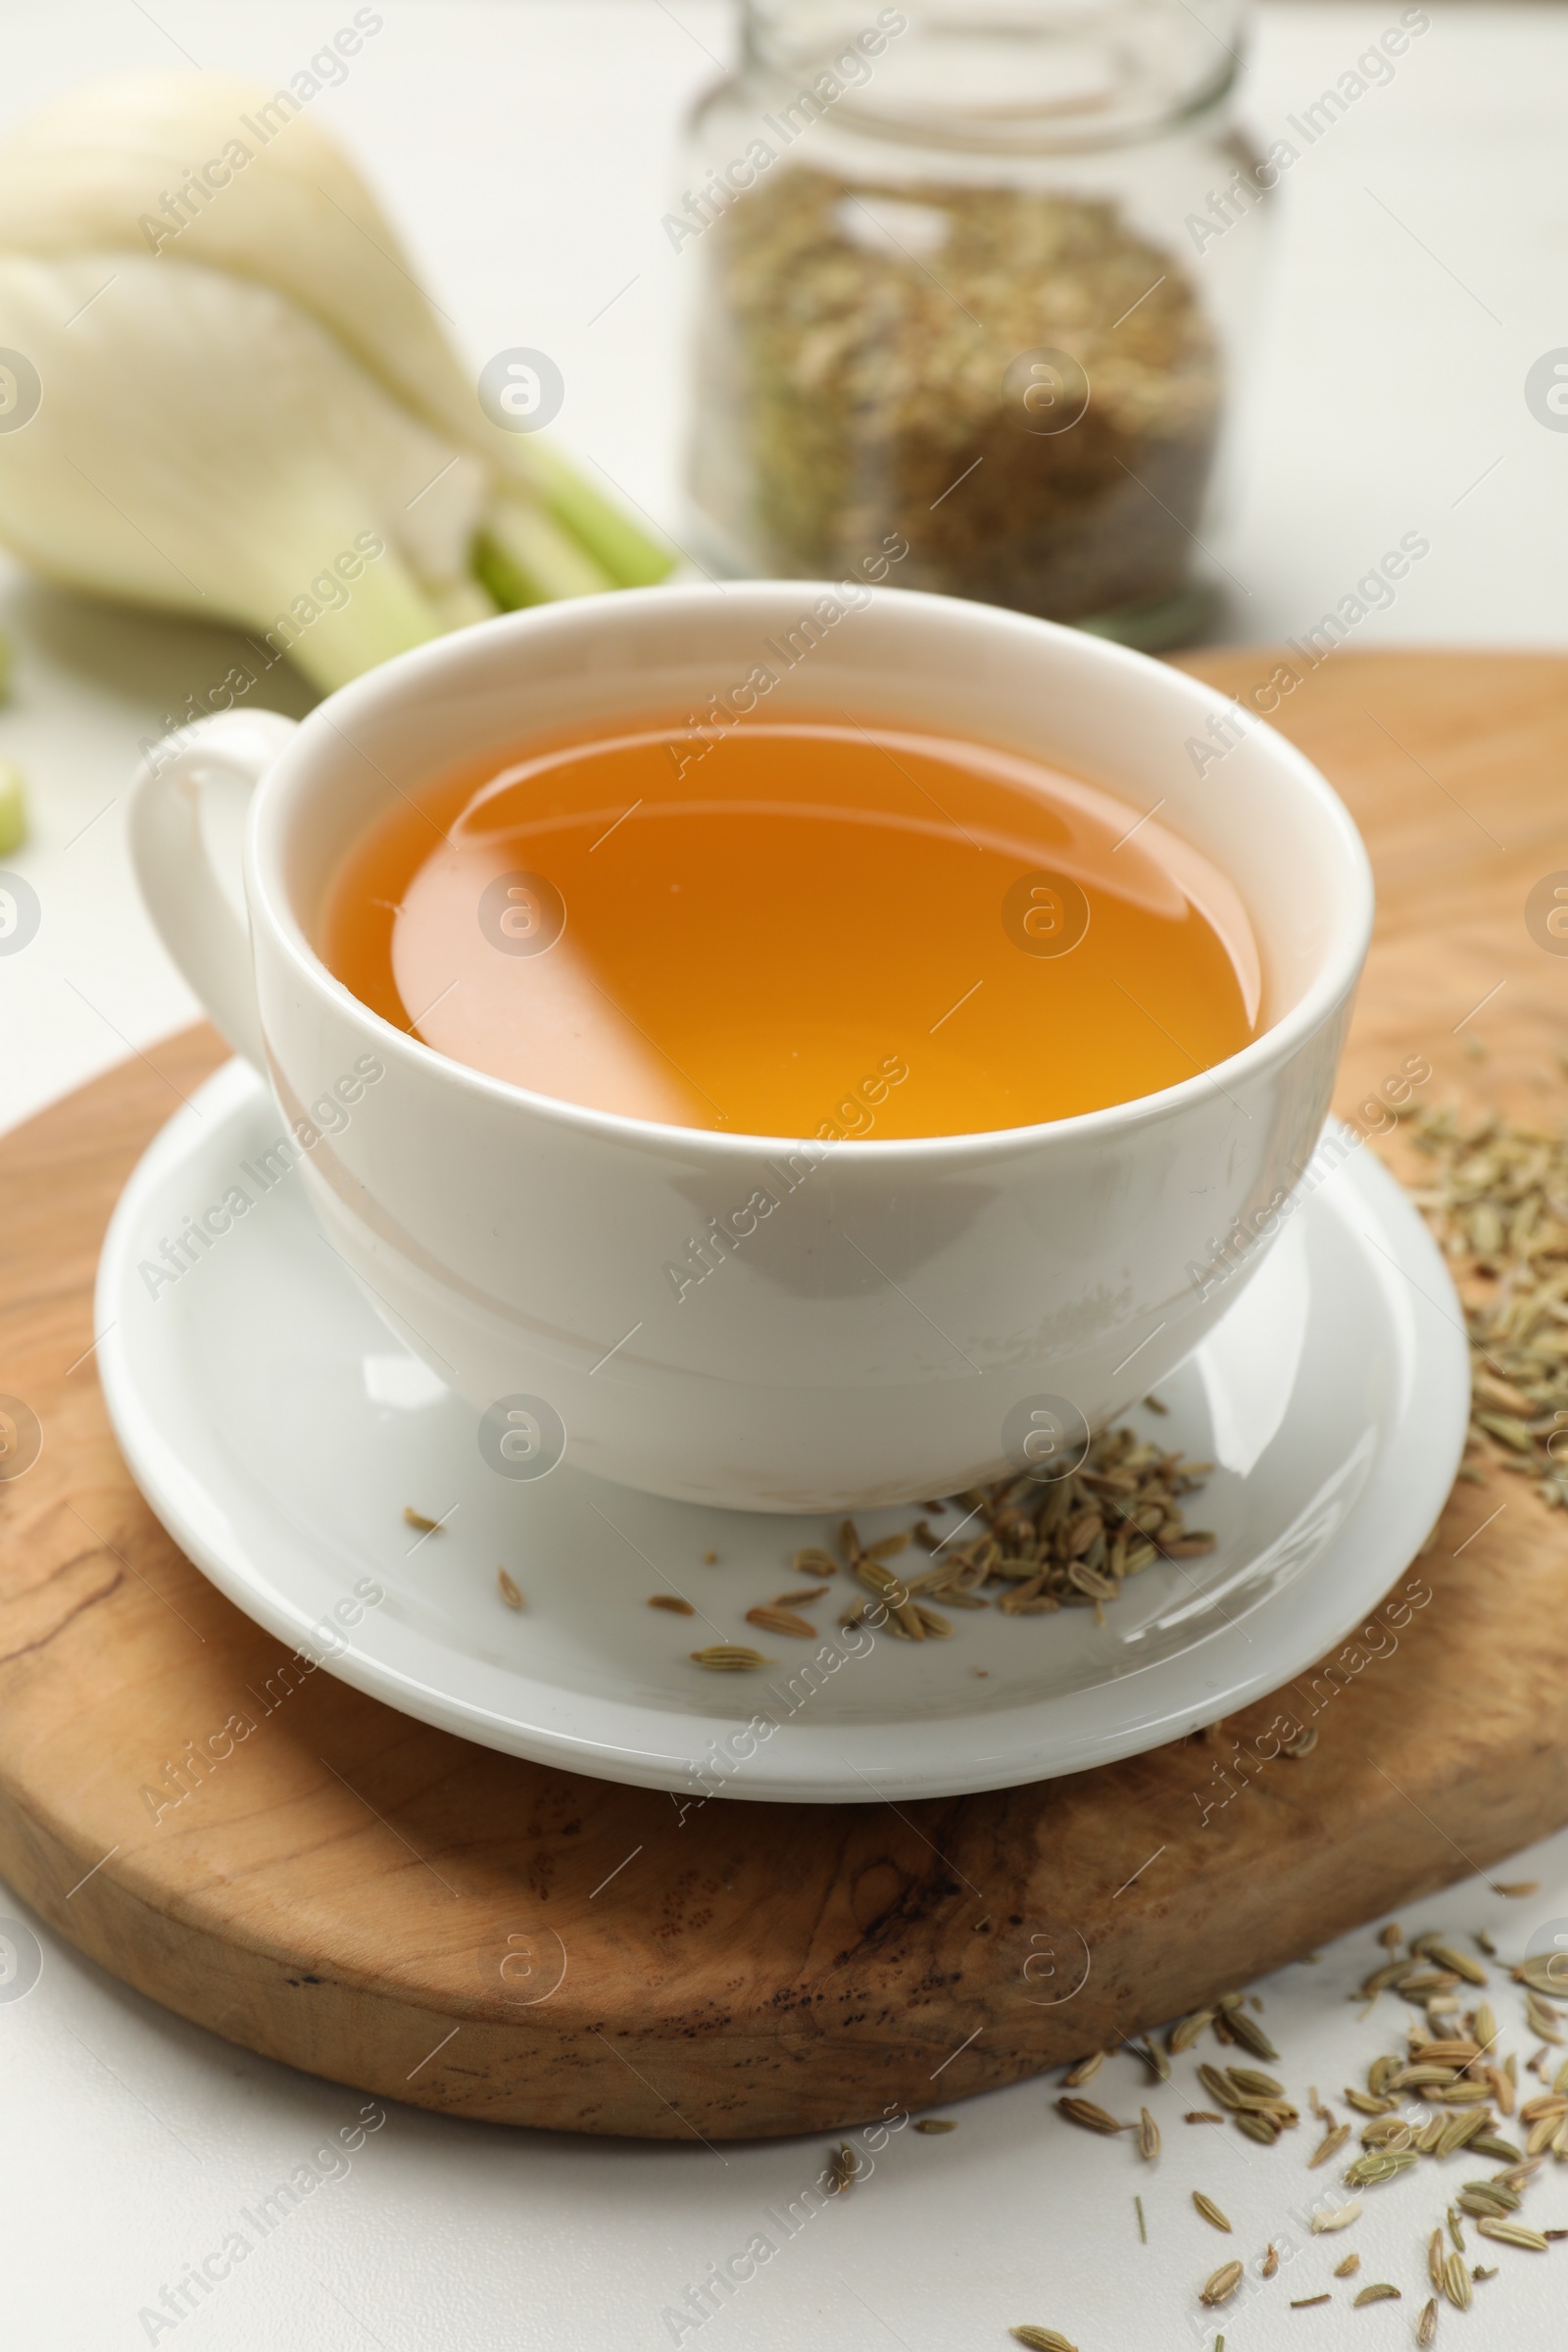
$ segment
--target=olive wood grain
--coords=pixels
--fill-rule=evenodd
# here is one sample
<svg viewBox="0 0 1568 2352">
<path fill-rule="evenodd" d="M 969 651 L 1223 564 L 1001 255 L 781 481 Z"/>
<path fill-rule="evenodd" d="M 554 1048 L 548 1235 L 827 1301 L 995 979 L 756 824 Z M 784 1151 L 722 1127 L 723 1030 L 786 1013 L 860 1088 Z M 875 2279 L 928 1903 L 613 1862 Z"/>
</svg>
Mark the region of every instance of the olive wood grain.
<svg viewBox="0 0 1568 2352">
<path fill-rule="evenodd" d="M 0 1491 L 0 1871 L 52 1927 L 139 1990 L 224 2036 L 335 2081 L 466 2116 L 601 2132 L 710 2139 L 828 2128 L 1004 2082 L 1170 2017 L 1376 1913 L 1491 1863 L 1568 1819 L 1568 1533 L 1517 1479 L 1457 1488 L 1436 1539 L 1337 1675 L 1302 1681 L 1213 1733 L 1075 1779 L 946 1802 L 808 1807 L 676 1801 L 514 1761 L 415 1723 L 318 1673 L 278 1698 L 248 1740 L 154 1823 L 141 1789 L 276 1680 L 285 1655 L 188 1564 L 138 1497 L 109 1434 L 90 1349 L 93 1269 L 107 1216 L 135 1155 L 220 1053 L 202 1030 L 121 1066 L 0 1143 L 0 1391 L 27 1399 L 44 1425 L 42 1457 Z M 1344 792 L 1374 854 L 1382 909 L 1339 1101 L 1350 1112 L 1413 1056 L 1435 1067 L 1424 1094 L 1559 1117 L 1567 963 L 1535 945 L 1522 919 L 1530 884 L 1568 863 L 1568 666 L 1550 659 L 1340 653 L 1298 683 L 1275 715 Z M 1189 664 L 1245 698 L 1278 657 L 1227 650 Z M 1319 1733 L 1310 1755 L 1272 1754 L 1282 1714 Z"/>
</svg>

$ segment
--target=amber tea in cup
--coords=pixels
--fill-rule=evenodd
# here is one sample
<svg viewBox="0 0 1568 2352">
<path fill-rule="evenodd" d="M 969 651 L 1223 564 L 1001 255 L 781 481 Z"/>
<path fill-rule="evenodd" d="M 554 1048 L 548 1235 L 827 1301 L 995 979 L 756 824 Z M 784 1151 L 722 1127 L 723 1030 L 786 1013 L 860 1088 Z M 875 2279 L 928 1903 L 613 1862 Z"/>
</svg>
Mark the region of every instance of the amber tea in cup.
<svg viewBox="0 0 1568 2352">
<path fill-rule="evenodd" d="M 366 1004 L 443 1054 L 541 1095 L 644 1120 L 773 1138 L 854 1133 L 878 1140 L 984 1133 L 1061 1119 L 1162 1091 L 1238 1054 L 1263 1025 L 1258 953 L 1239 895 L 1216 867 L 1149 811 L 1012 750 L 832 714 L 740 723 L 721 736 L 654 718 L 598 724 L 465 767 L 396 805 L 358 839 L 328 883 L 317 943 L 324 963 Z"/>
</svg>

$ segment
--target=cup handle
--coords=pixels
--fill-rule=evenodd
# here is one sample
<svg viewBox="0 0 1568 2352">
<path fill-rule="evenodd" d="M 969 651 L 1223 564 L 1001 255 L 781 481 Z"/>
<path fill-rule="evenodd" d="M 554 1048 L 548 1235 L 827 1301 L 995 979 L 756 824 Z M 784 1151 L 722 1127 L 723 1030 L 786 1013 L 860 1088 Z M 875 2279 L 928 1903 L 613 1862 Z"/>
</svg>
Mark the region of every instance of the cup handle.
<svg viewBox="0 0 1568 2352">
<path fill-rule="evenodd" d="M 242 870 L 243 829 L 236 819 L 260 780 L 293 736 L 297 722 L 277 713 L 227 711 L 205 717 L 155 746 L 139 766 L 133 781 L 128 811 L 129 854 L 143 900 L 168 953 L 230 1046 L 266 1074 L 267 1062 L 257 1004 Z"/>
</svg>

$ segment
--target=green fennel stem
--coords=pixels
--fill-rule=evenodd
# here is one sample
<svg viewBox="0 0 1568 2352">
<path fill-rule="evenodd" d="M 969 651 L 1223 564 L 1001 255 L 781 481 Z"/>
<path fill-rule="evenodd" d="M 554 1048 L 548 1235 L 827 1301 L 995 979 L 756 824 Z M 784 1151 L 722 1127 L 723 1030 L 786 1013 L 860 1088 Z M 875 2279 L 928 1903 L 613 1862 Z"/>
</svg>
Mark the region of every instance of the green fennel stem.
<svg viewBox="0 0 1568 2352">
<path fill-rule="evenodd" d="M 480 536 L 481 563 L 476 566 L 480 579 L 501 601 L 517 606 L 604 592 L 617 584 L 539 504 L 519 492 L 508 488 L 497 498 Z"/>
<path fill-rule="evenodd" d="M 673 567 L 674 559 L 617 506 L 599 492 L 554 449 L 541 440 L 530 445 L 529 462 L 542 499 L 554 518 L 594 559 L 614 586 L 653 586 L 665 578 Z"/>
</svg>

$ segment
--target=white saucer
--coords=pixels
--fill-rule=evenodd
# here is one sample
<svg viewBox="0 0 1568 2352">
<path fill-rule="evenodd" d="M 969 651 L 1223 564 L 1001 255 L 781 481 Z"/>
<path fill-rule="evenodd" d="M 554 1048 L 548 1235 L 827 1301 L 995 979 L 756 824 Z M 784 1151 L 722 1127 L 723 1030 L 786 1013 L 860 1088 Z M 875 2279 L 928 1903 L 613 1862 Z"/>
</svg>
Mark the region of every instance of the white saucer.
<svg viewBox="0 0 1568 2352">
<path fill-rule="evenodd" d="M 1162 1443 L 1220 1464 L 1188 1513 L 1221 1539 L 1213 1555 L 1147 1568 L 1096 1623 L 1088 1610 L 1020 1618 L 991 1610 L 957 1615 L 953 1640 L 921 1645 L 841 1634 L 837 1619 L 862 1593 L 846 1572 L 809 1614 L 825 1645 L 757 1634 L 744 1611 L 800 1582 L 788 1565 L 798 1546 L 832 1542 L 829 1522 L 708 1510 L 616 1488 L 563 1462 L 548 1478 L 498 1479 L 476 1446 L 476 1416 L 393 1338 L 319 1238 L 299 1187 L 285 1177 L 154 1298 L 138 1264 L 227 1193 L 278 1132 L 276 1107 L 248 1065 L 231 1062 L 158 1136 L 132 1176 L 106 1236 L 96 1299 L 103 1386 L 119 1443 L 149 1504 L 187 1553 L 245 1613 L 351 1684 L 430 1724 L 505 1751 L 607 1779 L 682 1791 L 816 1802 L 946 1795 L 1051 1778 L 1155 1746 L 1272 1691 L 1339 1642 L 1372 1609 L 1423 1543 L 1452 1482 L 1468 1419 L 1468 1359 L 1461 1316 L 1447 1273 L 1416 1211 L 1368 1150 L 1357 1150 L 1299 1208 L 1236 1306 L 1162 1391 L 1168 1417 L 1137 1416 Z M 690 1651 L 713 1641 L 748 1642 L 777 1661 L 761 1673 L 715 1676 L 692 1664 Z M 910 1524 L 915 1512 L 887 1510 L 858 1520 L 865 1541 Z M 655 1591 L 677 1591 L 700 1612 L 687 1618 L 644 1605 Z M 498 1564 L 526 1595 L 522 1614 L 500 1598 Z M 406 1504 L 444 1524 L 422 1540 L 402 1518 Z"/>
</svg>

